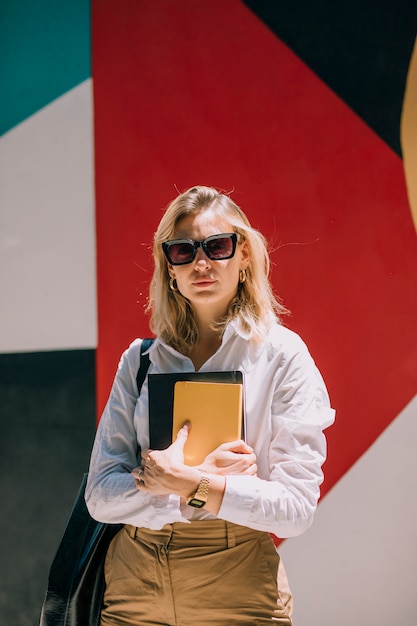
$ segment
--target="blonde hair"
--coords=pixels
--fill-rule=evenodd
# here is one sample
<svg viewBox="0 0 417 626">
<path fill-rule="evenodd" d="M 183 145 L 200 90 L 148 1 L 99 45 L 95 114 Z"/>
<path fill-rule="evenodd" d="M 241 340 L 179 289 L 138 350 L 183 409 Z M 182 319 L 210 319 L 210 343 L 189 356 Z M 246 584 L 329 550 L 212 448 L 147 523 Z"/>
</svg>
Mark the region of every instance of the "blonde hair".
<svg viewBox="0 0 417 626">
<path fill-rule="evenodd" d="M 285 309 L 273 295 L 269 278 L 270 262 L 265 239 L 261 233 L 252 227 L 244 212 L 227 196 L 210 187 L 196 186 L 182 193 L 169 204 L 160 222 L 154 237 L 153 252 L 155 267 L 150 286 L 150 295 L 148 308 L 151 312 L 150 329 L 167 343 L 182 352 L 186 352 L 198 341 L 198 333 L 192 305 L 178 290 L 171 290 L 169 282 L 168 264 L 162 249 L 162 243 L 175 237 L 176 226 L 181 219 L 210 209 L 220 218 L 228 222 L 237 234 L 239 243 L 246 240 L 249 252 L 249 264 L 246 270 L 246 280 L 237 286 L 237 292 L 224 318 L 215 328 L 222 334 L 229 321 L 239 318 L 243 328 L 250 337 L 258 340 L 264 336 L 273 323 L 277 323 Z"/>
</svg>

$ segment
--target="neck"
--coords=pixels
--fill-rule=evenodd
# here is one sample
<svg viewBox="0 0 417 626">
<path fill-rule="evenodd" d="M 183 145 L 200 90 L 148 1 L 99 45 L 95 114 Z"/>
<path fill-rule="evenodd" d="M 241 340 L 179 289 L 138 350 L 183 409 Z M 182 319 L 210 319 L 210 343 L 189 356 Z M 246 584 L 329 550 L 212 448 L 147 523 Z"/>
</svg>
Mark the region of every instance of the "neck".
<svg viewBox="0 0 417 626">
<path fill-rule="evenodd" d="M 192 361 L 196 370 L 199 370 L 204 363 L 212 356 L 215 354 L 221 344 L 221 337 L 219 333 L 215 331 L 207 331 L 206 328 L 203 335 L 199 334 L 199 338 L 197 342 L 189 351 L 188 356 Z"/>
<path fill-rule="evenodd" d="M 198 332 L 198 340 L 190 350 L 189 355 L 197 371 L 215 352 L 216 352 L 221 344 L 222 337 L 220 333 L 211 327 L 213 322 L 216 318 L 206 316 L 203 320 L 200 316 L 196 316 L 196 320 Z"/>
<path fill-rule="evenodd" d="M 226 308 L 222 305 L 217 307 L 213 307 L 204 302 L 201 306 L 193 306 L 197 326 L 200 336 L 204 336 L 206 334 L 216 334 L 216 331 L 212 331 L 211 327 L 224 318 L 227 312 L 227 306 Z"/>
</svg>

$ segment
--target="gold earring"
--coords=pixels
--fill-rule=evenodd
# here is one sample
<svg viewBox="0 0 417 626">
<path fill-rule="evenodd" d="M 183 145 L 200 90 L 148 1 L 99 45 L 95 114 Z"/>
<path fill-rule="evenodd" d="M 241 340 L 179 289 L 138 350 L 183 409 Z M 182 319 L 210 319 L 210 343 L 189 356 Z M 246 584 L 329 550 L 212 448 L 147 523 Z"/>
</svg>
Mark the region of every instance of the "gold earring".
<svg viewBox="0 0 417 626">
<path fill-rule="evenodd" d="M 171 277 L 169 281 L 169 286 L 171 290 L 175 292 L 178 291 L 177 282 L 175 278 L 176 277 Z"/>
<path fill-rule="evenodd" d="M 246 271 L 245 269 L 241 269 L 239 272 L 239 281 L 240 283 L 244 283 L 246 279 Z"/>
</svg>

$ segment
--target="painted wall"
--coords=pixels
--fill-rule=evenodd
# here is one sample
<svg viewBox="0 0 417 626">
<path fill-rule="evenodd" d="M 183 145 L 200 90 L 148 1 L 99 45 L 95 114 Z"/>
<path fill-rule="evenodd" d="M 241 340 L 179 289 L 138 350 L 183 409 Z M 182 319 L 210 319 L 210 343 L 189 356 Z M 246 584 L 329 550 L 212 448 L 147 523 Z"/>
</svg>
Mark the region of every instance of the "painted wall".
<svg viewBox="0 0 417 626">
<path fill-rule="evenodd" d="M 337 413 L 337 423 L 328 431 L 329 453 L 322 501 L 313 527 L 303 536 L 280 544 L 296 599 L 295 626 L 352 624 L 352 602 L 365 624 L 412 626 L 417 605 L 413 588 L 417 507 L 413 497 L 417 476 L 417 350 L 416 315 L 417 241 L 412 212 L 410 165 L 415 145 L 409 139 L 417 111 L 411 82 L 406 83 L 416 32 L 417 10 L 405 1 L 379 4 L 377 13 L 369 3 L 344 2 L 335 13 L 331 2 L 269 3 L 212 0 L 208 2 L 93 1 L 91 11 L 87 1 L 54 3 L 44 0 L 35 17 L 28 2 L 13 3 L 1 22 L 6 103 L 1 113 L 0 163 L 2 324 L 0 330 L 2 412 L 0 450 L 5 469 L 0 479 L 7 498 L 0 536 L 5 545 L 7 572 L 0 586 L 0 624 L 36 624 L 50 561 L 87 462 L 94 432 L 96 384 L 97 416 L 104 404 L 120 353 L 134 337 L 150 334 L 144 310 L 150 273 L 149 246 L 162 209 L 178 192 L 194 184 L 209 184 L 227 190 L 271 241 L 274 287 L 293 314 L 284 322 L 303 336 L 324 375 Z M 399 131 L 406 84 L 409 92 L 407 121 Z M 395 602 L 381 602 L 381 589 L 390 588 Z M 19 540 L 26 527 L 30 526 L 30 549 Z M 19 40 L 29 47 L 26 56 L 19 49 Z"/>
<path fill-rule="evenodd" d="M 0 539 L 0 626 L 37 626 L 48 571 L 88 460 L 95 431 L 95 350 L 97 342 L 93 152 L 93 117 L 90 49 L 90 4 L 88 0 L 25 0 L 2 3 L 0 15 L 0 130 L 0 353 L 0 482 L 1 504 Z"/>
</svg>

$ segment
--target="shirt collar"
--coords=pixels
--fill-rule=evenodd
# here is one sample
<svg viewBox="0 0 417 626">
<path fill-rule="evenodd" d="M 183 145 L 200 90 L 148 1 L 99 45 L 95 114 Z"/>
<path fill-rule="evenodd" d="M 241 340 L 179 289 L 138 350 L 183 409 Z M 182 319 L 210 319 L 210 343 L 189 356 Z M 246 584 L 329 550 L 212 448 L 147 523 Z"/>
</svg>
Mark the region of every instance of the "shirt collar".
<svg viewBox="0 0 417 626">
<path fill-rule="evenodd" d="M 242 322 L 240 318 L 235 318 L 230 321 L 226 327 L 223 337 L 223 344 L 227 340 L 234 334 L 238 334 L 242 338 L 246 340 L 250 340 L 250 332 L 244 328 Z"/>
<path fill-rule="evenodd" d="M 235 318 L 228 323 L 225 330 L 223 335 L 222 344 L 223 344 L 227 341 L 235 334 L 239 335 L 242 339 L 246 340 L 250 340 L 250 332 L 243 328 L 242 322 L 239 318 Z M 174 354 L 178 354 L 177 350 L 173 348 L 158 336 L 148 350 L 143 353 L 151 355 L 153 352 L 158 350 L 158 346 L 162 346 Z"/>
</svg>

